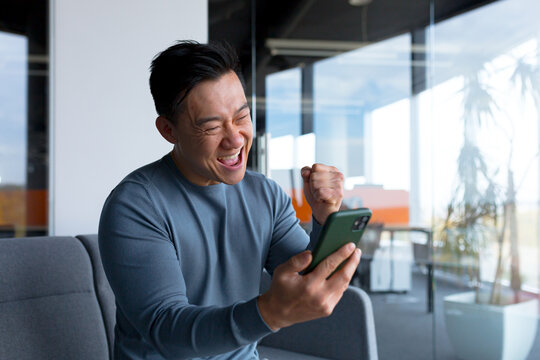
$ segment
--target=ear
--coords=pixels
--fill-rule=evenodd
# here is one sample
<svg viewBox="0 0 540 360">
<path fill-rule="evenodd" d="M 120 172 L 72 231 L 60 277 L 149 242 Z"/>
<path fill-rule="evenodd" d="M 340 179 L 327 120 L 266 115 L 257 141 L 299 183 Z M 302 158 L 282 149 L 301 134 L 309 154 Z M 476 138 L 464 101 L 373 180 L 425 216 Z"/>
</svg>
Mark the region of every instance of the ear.
<svg viewBox="0 0 540 360">
<path fill-rule="evenodd" d="M 168 141 L 170 143 L 174 145 L 177 144 L 176 128 L 175 127 L 168 119 L 163 116 L 158 116 L 155 123 L 156 127 L 164 139 Z"/>
</svg>

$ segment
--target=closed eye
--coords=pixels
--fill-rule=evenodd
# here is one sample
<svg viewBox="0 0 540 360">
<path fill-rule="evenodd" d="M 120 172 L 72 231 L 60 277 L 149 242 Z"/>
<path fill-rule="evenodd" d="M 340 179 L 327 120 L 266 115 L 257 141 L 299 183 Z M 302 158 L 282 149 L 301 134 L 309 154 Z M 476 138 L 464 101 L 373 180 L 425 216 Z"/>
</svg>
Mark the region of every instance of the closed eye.
<svg viewBox="0 0 540 360">
<path fill-rule="evenodd" d="M 245 115 L 240 117 L 240 118 L 237 119 L 237 121 L 241 121 L 249 119 L 249 113 Z"/>
<path fill-rule="evenodd" d="M 210 128 L 203 130 L 206 132 L 210 132 L 215 131 L 220 128 L 217 126 L 215 127 Z"/>
</svg>

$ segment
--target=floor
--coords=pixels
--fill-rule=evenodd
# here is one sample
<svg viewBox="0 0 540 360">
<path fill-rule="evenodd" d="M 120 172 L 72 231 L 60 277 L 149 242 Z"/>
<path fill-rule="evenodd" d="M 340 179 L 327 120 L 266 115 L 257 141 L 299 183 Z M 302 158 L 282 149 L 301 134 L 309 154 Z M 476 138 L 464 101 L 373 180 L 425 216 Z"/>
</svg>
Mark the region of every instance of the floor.
<svg viewBox="0 0 540 360">
<path fill-rule="evenodd" d="M 411 290 L 405 293 L 369 293 L 373 304 L 379 356 L 379 360 L 420 360 L 425 359 L 434 360 L 452 360 L 457 359 L 449 339 L 446 333 L 443 309 L 443 298 L 447 295 L 467 290 L 440 279 L 436 280 L 435 291 L 434 313 L 430 315 L 427 311 L 426 290 L 427 278 L 419 269 L 415 269 L 413 273 Z M 527 360 L 540 359 L 540 323 L 536 336 L 536 340 Z"/>
</svg>

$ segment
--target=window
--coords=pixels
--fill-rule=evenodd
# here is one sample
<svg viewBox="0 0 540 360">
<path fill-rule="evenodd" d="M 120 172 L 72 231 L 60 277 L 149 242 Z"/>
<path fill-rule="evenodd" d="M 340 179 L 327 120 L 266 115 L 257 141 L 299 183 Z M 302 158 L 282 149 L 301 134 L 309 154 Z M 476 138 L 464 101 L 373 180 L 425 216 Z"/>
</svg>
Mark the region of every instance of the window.
<svg viewBox="0 0 540 360">
<path fill-rule="evenodd" d="M 47 231 L 48 215 L 48 94 L 47 2 L 35 1 L 9 2 L 0 0 L 0 8 L 5 9 L 0 14 L 0 237 L 44 235 Z"/>
</svg>

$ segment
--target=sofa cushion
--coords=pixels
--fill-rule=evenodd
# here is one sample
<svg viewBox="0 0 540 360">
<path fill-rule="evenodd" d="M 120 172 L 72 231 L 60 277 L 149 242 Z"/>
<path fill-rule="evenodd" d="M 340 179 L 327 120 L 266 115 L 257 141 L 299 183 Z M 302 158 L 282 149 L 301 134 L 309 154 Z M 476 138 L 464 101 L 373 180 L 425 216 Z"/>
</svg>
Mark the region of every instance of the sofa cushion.
<svg viewBox="0 0 540 360">
<path fill-rule="evenodd" d="M 73 238 L 63 237 L 36 237 L 34 238 L 0 239 L 0 359 L 38 359 L 46 357 L 52 359 L 109 359 L 109 354 L 104 324 L 94 290 L 93 272 L 88 254 L 80 242 Z"/>
</svg>

